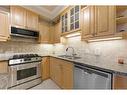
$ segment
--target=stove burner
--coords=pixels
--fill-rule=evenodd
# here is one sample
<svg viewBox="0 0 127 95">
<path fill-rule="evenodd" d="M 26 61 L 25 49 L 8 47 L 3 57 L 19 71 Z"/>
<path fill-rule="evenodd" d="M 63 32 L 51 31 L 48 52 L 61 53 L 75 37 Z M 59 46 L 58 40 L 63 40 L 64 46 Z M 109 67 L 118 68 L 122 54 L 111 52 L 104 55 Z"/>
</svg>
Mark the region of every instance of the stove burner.
<svg viewBox="0 0 127 95">
<path fill-rule="evenodd" d="M 12 65 L 21 64 L 25 64 L 33 62 L 41 62 L 42 58 L 42 57 L 37 54 L 21 54 L 19 55 L 14 55 L 13 58 L 9 59 L 9 66 Z"/>
<path fill-rule="evenodd" d="M 23 54 L 19 55 L 14 55 L 13 58 L 14 59 L 27 58 L 38 57 L 40 55 L 36 54 Z"/>
</svg>

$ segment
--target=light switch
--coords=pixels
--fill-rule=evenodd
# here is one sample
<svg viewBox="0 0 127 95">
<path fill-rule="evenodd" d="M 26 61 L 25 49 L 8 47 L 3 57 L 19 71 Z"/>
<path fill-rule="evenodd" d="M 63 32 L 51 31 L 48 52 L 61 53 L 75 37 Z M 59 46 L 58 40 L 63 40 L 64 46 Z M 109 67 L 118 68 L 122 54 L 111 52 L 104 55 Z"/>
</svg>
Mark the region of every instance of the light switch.
<svg viewBox="0 0 127 95">
<path fill-rule="evenodd" d="M 98 56 L 101 55 L 101 51 L 100 48 L 95 48 L 94 53 L 94 54 Z"/>
</svg>

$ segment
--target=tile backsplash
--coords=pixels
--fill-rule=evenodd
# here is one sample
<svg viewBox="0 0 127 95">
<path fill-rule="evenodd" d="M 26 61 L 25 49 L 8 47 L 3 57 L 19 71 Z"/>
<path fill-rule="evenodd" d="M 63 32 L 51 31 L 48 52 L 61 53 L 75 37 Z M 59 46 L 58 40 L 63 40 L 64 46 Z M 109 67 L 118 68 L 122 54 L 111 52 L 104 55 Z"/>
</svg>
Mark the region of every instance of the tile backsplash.
<svg viewBox="0 0 127 95">
<path fill-rule="evenodd" d="M 7 56 L 7 54 L 22 53 L 36 53 L 40 55 L 47 55 L 52 53 L 53 45 L 47 44 L 38 44 L 23 42 L 0 42 L 0 54 L 6 54 Z"/>
<path fill-rule="evenodd" d="M 83 41 L 80 41 L 80 35 L 79 37 L 69 38 L 66 45 L 60 44 L 50 45 L 52 44 L 40 44 L 19 42 L 0 42 L 0 57 L 1 59 L 2 55 L 7 56 L 10 54 L 19 53 L 36 53 L 40 55 L 45 55 L 54 54 L 59 55 L 64 54 L 67 52 L 65 51 L 67 47 L 72 47 L 74 48 L 77 55 L 77 56 L 81 56 L 89 61 L 93 62 L 97 61 L 102 62 L 113 64 L 117 62 L 117 58 L 120 57 L 124 58 L 126 64 L 127 62 L 127 41 L 125 40 L 119 40 L 107 41 L 97 42 L 87 43 Z M 72 50 L 67 51 L 70 52 L 67 54 L 71 54 L 69 53 L 72 52 Z"/>
<path fill-rule="evenodd" d="M 87 59 L 89 61 L 96 62 L 94 61 L 106 63 L 108 64 L 108 63 L 112 64 L 117 63 L 118 56 L 119 57 L 120 57 L 124 58 L 126 65 L 127 63 L 127 40 L 117 40 L 107 41 L 97 42 L 87 43 L 83 41 L 80 41 L 80 36 L 78 37 L 70 38 L 67 40 L 67 44 L 66 45 L 58 44 L 54 45 L 54 47 L 53 51 L 58 55 L 63 54 L 65 53 L 65 49 L 68 47 L 73 47 L 75 50 L 76 54 L 78 54 L 78 56 L 82 56 L 82 57 Z M 72 52 L 71 49 L 70 52 Z"/>
</svg>

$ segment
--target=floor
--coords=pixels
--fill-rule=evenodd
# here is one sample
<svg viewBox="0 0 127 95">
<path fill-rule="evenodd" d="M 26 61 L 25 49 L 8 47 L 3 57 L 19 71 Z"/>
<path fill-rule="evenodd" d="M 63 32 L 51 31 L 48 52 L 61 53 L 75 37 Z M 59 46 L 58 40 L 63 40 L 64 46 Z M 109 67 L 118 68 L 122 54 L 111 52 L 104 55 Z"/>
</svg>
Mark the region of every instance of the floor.
<svg viewBox="0 0 127 95">
<path fill-rule="evenodd" d="M 34 90 L 45 89 L 51 89 L 49 90 L 54 89 L 61 89 L 50 79 L 43 81 L 42 83 L 30 89 L 30 90 Z"/>
</svg>

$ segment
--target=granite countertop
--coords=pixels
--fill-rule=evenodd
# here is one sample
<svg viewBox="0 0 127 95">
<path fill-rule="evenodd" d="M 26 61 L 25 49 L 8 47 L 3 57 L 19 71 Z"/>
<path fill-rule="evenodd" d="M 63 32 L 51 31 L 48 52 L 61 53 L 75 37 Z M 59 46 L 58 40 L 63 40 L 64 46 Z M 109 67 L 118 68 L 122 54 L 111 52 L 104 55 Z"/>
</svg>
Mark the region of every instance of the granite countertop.
<svg viewBox="0 0 127 95">
<path fill-rule="evenodd" d="M 60 57 L 57 55 L 45 55 L 41 57 L 53 57 L 61 59 L 72 62 L 77 64 L 81 64 L 82 65 L 91 67 L 96 69 L 100 69 L 101 70 L 110 72 L 120 74 L 127 75 L 127 64 L 116 64 L 118 63 L 112 64 L 107 64 L 100 62 L 102 63 L 98 62 L 91 62 L 93 61 L 89 62 L 85 59 L 81 57 L 80 59 L 70 59 L 62 57 Z M 1 58 L 0 57 L 0 62 L 4 61 L 8 61 L 9 57 L 7 58 L 3 58 L 5 57 Z"/>
<path fill-rule="evenodd" d="M 78 64 L 79 64 L 93 68 L 98 69 L 109 72 L 117 74 L 127 75 L 127 64 L 114 64 L 116 65 L 110 64 L 105 64 L 97 62 L 93 63 L 95 62 L 91 63 L 93 62 L 89 63 L 91 62 L 85 62 L 87 61 L 83 58 L 77 59 L 70 59 L 62 57 L 60 57 L 56 55 L 51 55 L 49 56 L 57 58 L 72 62 Z"/>
</svg>

